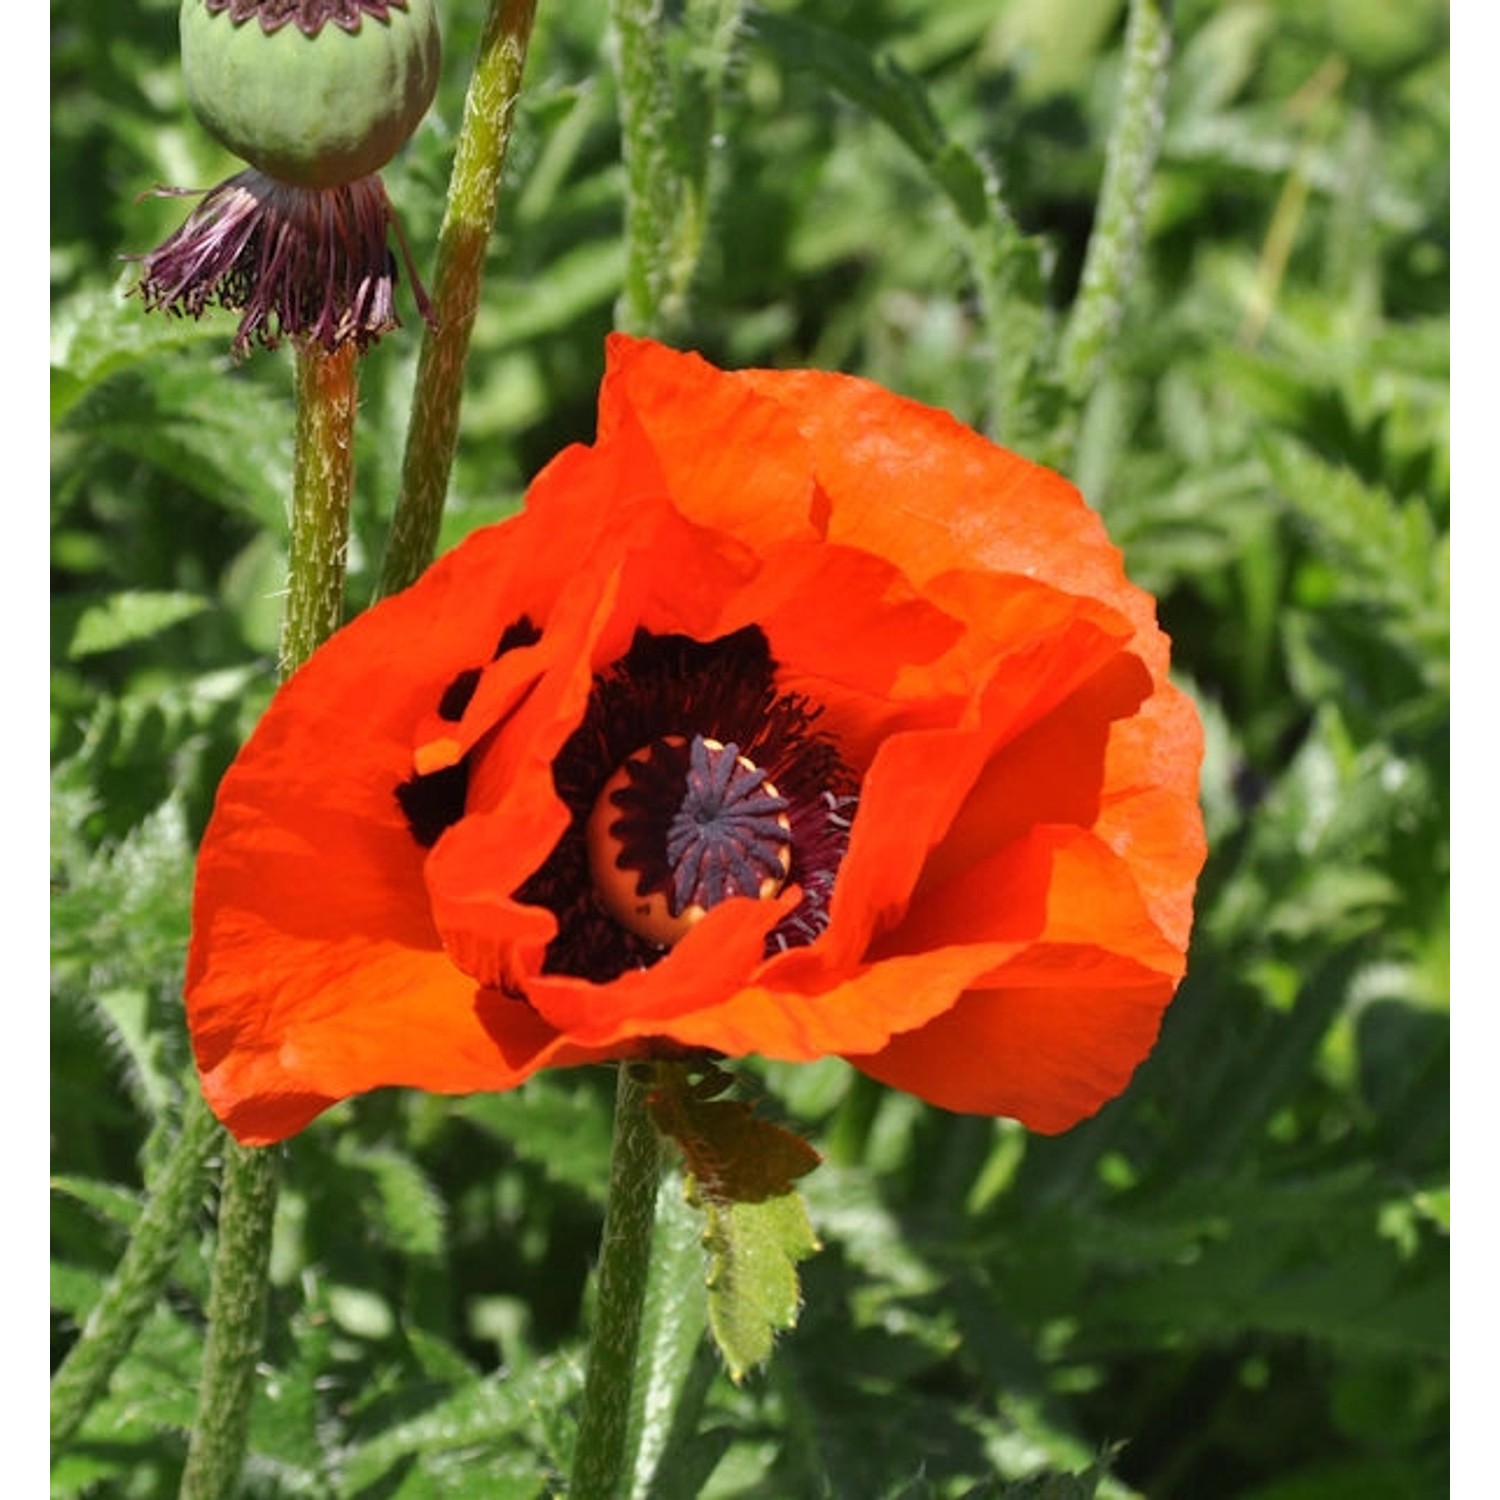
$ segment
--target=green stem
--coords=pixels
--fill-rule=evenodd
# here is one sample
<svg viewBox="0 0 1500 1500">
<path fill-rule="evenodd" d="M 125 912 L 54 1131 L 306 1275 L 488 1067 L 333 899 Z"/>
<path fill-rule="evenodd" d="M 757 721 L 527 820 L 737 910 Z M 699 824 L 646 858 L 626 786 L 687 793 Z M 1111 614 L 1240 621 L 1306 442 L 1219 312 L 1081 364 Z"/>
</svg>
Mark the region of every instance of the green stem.
<svg viewBox="0 0 1500 1500">
<path fill-rule="evenodd" d="M 597 1300 L 568 1500 L 617 1500 L 625 1476 L 627 1446 L 642 1310 L 650 1265 L 657 1196 L 663 1161 L 661 1141 L 646 1104 L 654 1075 L 652 1068 L 621 1062 L 619 1068 L 608 1202 L 597 1271 Z"/>
<path fill-rule="evenodd" d="M 670 29 L 676 33 L 669 45 L 665 0 L 610 0 L 621 123 L 621 149 L 627 184 L 625 224 L 626 271 L 615 321 L 625 331 L 662 337 L 686 321 L 689 295 L 709 226 L 716 134 L 722 99 L 745 7 L 744 0 L 686 0 Z"/>
<path fill-rule="evenodd" d="M 423 337 L 403 464 L 402 489 L 392 520 L 377 595 L 392 595 L 414 582 L 434 556 L 457 443 L 464 373 L 478 304 L 485 256 L 495 219 L 501 180 L 535 14 L 536 0 L 492 0 L 468 91 L 438 244 L 433 301 L 434 321 Z"/>
<path fill-rule="evenodd" d="M 649 1500 L 669 1478 L 682 1478 L 673 1472 L 678 1455 L 691 1448 L 712 1382 L 722 1367 L 704 1336 L 708 1314 L 704 1271 L 703 1218 L 699 1209 L 687 1201 L 683 1176 L 669 1172 L 659 1188 L 636 1371 L 636 1386 L 627 1451 L 632 1455 L 629 1500 Z"/>
<path fill-rule="evenodd" d="M 296 350 L 296 419 L 288 593 L 282 633 L 281 670 L 284 681 L 342 624 L 350 510 L 354 475 L 353 434 L 357 406 L 356 347 L 350 342 L 329 355 L 314 346 L 299 344 Z"/>
<path fill-rule="evenodd" d="M 236 1492 L 246 1448 L 256 1372 L 263 1340 L 271 1234 L 278 1184 L 278 1160 L 268 1149 L 243 1147 L 226 1139 L 226 1156 L 218 1224 L 218 1240 L 208 1312 L 208 1327 L 197 1414 L 179 1492 L 180 1500 L 225 1500 Z"/>
<path fill-rule="evenodd" d="M 671 280 L 671 249 L 677 217 L 676 175 L 671 166 L 674 109 L 663 34 L 663 0 L 610 0 L 610 14 L 614 32 L 622 133 L 621 148 L 627 183 L 625 223 L 626 271 L 615 323 L 624 331 L 639 334 L 661 332 Z"/>
<path fill-rule="evenodd" d="M 1126 36 L 1122 95 L 1108 147 L 1098 210 L 1088 246 L 1079 291 L 1064 334 L 1059 356 L 1061 381 L 1076 401 L 1087 397 L 1118 329 L 1137 264 L 1151 181 L 1164 127 L 1166 90 L 1171 43 L 1168 0 L 1131 0 Z"/>
<path fill-rule="evenodd" d="M 51 1452 L 54 1463 L 107 1387 L 111 1375 L 127 1353 L 159 1296 L 185 1241 L 203 1197 L 204 1177 L 210 1156 L 221 1139 L 217 1123 L 197 1091 L 189 1095 L 179 1136 L 172 1151 L 150 1184 L 148 1198 L 112 1278 L 88 1316 L 79 1337 L 54 1375 L 51 1387 Z"/>
<path fill-rule="evenodd" d="M 265 1320 L 268 1267 L 278 1183 L 278 1160 L 271 1150 L 243 1147 L 226 1139 L 216 1248 L 198 1409 L 180 1489 L 181 1500 L 224 1500 L 235 1493 L 243 1464 Z M 341 623 L 353 477 L 353 434 L 357 403 L 357 349 L 350 343 L 327 355 L 314 344 L 296 344 L 297 406 L 288 592 L 282 639 L 282 676 L 288 678 Z"/>
</svg>

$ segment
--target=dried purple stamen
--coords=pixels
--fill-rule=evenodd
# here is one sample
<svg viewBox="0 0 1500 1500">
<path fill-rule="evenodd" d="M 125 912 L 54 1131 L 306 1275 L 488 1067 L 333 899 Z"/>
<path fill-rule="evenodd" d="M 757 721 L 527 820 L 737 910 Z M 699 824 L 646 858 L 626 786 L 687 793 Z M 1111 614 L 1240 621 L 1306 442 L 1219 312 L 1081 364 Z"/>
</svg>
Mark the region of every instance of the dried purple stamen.
<svg viewBox="0 0 1500 1500">
<path fill-rule="evenodd" d="M 306 188 L 279 183 L 251 167 L 208 192 L 183 226 L 156 250 L 143 257 L 139 290 L 148 308 L 197 319 L 212 304 L 243 313 L 232 345 L 236 357 L 244 357 L 254 343 L 272 349 L 287 335 L 317 343 L 328 353 L 351 340 L 361 350 L 399 324 L 392 297 L 398 269 L 388 242 L 393 231 L 421 314 L 431 321 L 431 309 L 381 181 L 374 174 L 336 188 Z M 185 195 L 182 190 L 159 189 L 165 195 Z"/>
</svg>

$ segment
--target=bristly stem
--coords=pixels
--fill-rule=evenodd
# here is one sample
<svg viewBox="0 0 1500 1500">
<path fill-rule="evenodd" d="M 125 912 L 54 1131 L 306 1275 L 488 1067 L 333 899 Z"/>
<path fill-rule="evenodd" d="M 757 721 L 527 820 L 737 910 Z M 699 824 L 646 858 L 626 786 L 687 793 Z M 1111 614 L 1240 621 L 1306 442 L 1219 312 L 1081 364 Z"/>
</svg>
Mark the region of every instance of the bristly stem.
<svg viewBox="0 0 1500 1500">
<path fill-rule="evenodd" d="M 616 314 L 616 325 L 626 332 L 662 337 L 684 321 L 689 293 L 709 228 L 712 166 L 719 108 L 744 8 L 744 0 L 688 0 L 677 23 L 682 33 L 682 47 L 669 49 L 665 0 L 611 0 L 610 9 L 621 121 L 621 150 L 627 178 L 625 279 Z"/>
<path fill-rule="evenodd" d="M 278 1187 L 278 1160 L 270 1149 L 242 1147 L 225 1137 L 225 1162 L 218 1219 L 218 1237 L 208 1310 L 208 1325 L 198 1407 L 179 1493 L 180 1500 L 223 1500 L 236 1494 L 245 1453 L 257 1366 L 263 1342 L 271 1234 Z"/>
<path fill-rule="evenodd" d="M 281 672 L 284 681 L 342 624 L 350 512 L 354 475 L 353 434 L 357 407 L 356 346 L 349 342 L 328 355 L 315 345 L 296 345 L 296 422 L 288 592 L 282 629 Z"/>
<path fill-rule="evenodd" d="M 663 1162 L 662 1140 L 646 1107 L 655 1071 L 649 1066 L 620 1062 L 608 1197 L 597 1275 L 597 1299 L 568 1500 L 618 1500 L 627 1467 L 627 1442 L 643 1304 L 650 1266 L 657 1197 Z"/>
<path fill-rule="evenodd" d="M 1099 203 L 1086 254 L 1079 291 L 1063 337 L 1059 357 L 1061 382 L 1077 402 L 1085 398 L 1092 388 L 1119 327 L 1138 261 L 1150 185 L 1164 129 L 1166 88 L 1171 47 L 1170 0 L 1130 0 L 1121 99 L 1109 142 Z"/>
<path fill-rule="evenodd" d="M 180 1489 L 181 1500 L 222 1500 L 236 1492 L 246 1449 L 257 1365 L 262 1346 L 268 1288 L 267 1278 L 278 1183 L 278 1157 L 269 1149 L 243 1147 L 224 1137 L 225 1159 L 199 1404 Z M 297 405 L 288 591 L 283 627 L 281 675 L 289 678 L 342 622 L 349 521 L 354 478 L 353 439 L 357 400 L 357 349 L 351 342 L 328 354 L 312 343 L 295 344 Z"/>
<path fill-rule="evenodd" d="M 401 491 L 391 525 L 377 591 L 380 598 L 402 590 L 417 579 L 434 556 L 457 445 L 463 380 L 478 304 L 484 261 L 495 219 L 501 182 L 535 14 L 536 0 L 491 0 L 465 105 L 439 238 L 432 301 L 434 317 L 423 338 L 405 449 Z"/>
<path fill-rule="evenodd" d="M 89 1314 L 79 1336 L 52 1379 L 50 1400 L 51 1453 L 54 1463 L 106 1389 L 114 1371 L 129 1350 L 173 1269 L 203 1199 L 206 1169 L 212 1153 L 224 1138 L 196 1087 L 188 1096 L 178 1136 L 171 1152 L 151 1180 L 147 1200 L 113 1276 Z"/>
<path fill-rule="evenodd" d="M 610 0 L 622 132 L 621 149 L 627 177 L 625 282 L 616 317 L 617 326 L 628 333 L 658 332 L 670 285 L 670 255 L 677 212 L 676 175 L 671 168 L 674 116 L 662 23 L 662 0 Z"/>
</svg>

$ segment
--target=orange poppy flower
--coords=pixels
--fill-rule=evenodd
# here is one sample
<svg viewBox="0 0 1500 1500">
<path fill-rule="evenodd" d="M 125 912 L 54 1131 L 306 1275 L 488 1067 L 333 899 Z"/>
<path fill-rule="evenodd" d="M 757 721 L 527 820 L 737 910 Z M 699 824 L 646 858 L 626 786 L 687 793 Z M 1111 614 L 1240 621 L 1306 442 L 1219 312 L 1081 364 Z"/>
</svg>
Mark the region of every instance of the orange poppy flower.
<svg viewBox="0 0 1500 1500">
<path fill-rule="evenodd" d="M 1196 794 L 1202 732 L 1190 701 L 1167 680 L 1168 642 L 1096 517 L 1063 479 L 987 442 L 949 417 L 855 378 L 814 372 L 720 372 L 697 357 L 618 335 L 610 340 L 595 444 L 568 448 L 534 481 L 521 514 L 473 534 L 414 585 L 342 629 L 280 692 L 223 781 L 199 859 L 186 997 L 190 1027 L 208 1101 L 242 1142 L 274 1142 L 344 1097 L 389 1084 L 453 1093 L 511 1088 L 539 1068 L 695 1049 L 800 1061 L 838 1054 L 874 1077 L 951 1110 L 1016 1117 L 1040 1132 L 1065 1130 L 1121 1091 L 1150 1047 L 1182 971 L 1204 841 Z"/>
</svg>

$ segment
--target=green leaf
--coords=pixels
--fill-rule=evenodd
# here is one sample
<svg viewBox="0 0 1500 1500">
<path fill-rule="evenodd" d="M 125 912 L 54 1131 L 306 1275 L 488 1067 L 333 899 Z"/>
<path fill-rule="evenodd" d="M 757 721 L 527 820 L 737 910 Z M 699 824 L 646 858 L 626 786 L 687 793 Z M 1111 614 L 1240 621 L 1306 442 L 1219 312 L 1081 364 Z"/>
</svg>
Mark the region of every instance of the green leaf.
<svg viewBox="0 0 1500 1500">
<path fill-rule="evenodd" d="M 503 1093 L 478 1094 L 455 1101 L 450 1109 L 454 1117 L 466 1120 L 491 1137 L 500 1140 L 521 1159 L 541 1169 L 552 1180 L 602 1202 L 609 1175 L 610 1145 L 609 1105 L 597 1089 L 580 1088 L 544 1073 L 528 1081 L 528 1087 Z"/>
<path fill-rule="evenodd" d="M 757 1203 L 789 1193 L 792 1182 L 813 1170 L 822 1158 L 807 1142 L 786 1129 L 756 1116 L 751 1105 L 742 1101 L 705 1098 L 701 1086 L 663 1087 L 653 1092 L 647 1102 L 658 1128 L 678 1143 L 699 1196 L 712 1202 Z M 707 1080 L 712 1087 L 728 1087 L 727 1075 L 712 1073 Z"/>
<path fill-rule="evenodd" d="M 443 1249 L 445 1210 L 443 1202 L 419 1167 L 407 1157 L 389 1149 L 365 1147 L 345 1136 L 339 1143 L 336 1156 L 361 1185 L 360 1197 L 365 1202 L 372 1229 L 393 1249 L 413 1258 L 435 1258 Z"/>
<path fill-rule="evenodd" d="M 53 318 L 51 359 L 52 371 L 51 416 L 54 427 L 63 420 L 82 397 L 112 376 L 169 351 L 217 339 L 227 348 L 233 325 L 228 315 L 213 315 L 202 321 L 147 315 L 141 303 L 128 300 L 121 288 L 87 287 L 58 306 Z"/>
<path fill-rule="evenodd" d="M 543 1495 L 541 1474 L 552 1457 L 544 1430 L 544 1416 L 576 1399 L 582 1372 L 569 1361 L 548 1361 L 516 1374 L 465 1384 L 425 1412 L 381 1431 L 343 1457 L 339 1496 L 361 1496 L 402 1462 L 414 1464 L 431 1480 L 457 1481 L 467 1466 L 472 1480 L 466 1489 L 413 1488 L 410 1494 Z M 505 1487 L 485 1489 L 484 1482 L 501 1485 Z"/>
<path fill-rule="evenodd" d="M 286 528 L 286 498 L 291 489 L 290 400 L 247 374 L 206 362 L 200 355 L 127 370 L 94 388 L 70 409 L 66 431 L 87 438 L 91 447 L 113 448 L 173 478 L 207 500 L 240 513 L 281 534 Z"/>
<path fill-rule="evenodd" d="M 140 1213 L 140 1198 L 138 1194 L 118 1186 L 75 1175 L 55 1175 L 51 1180 L 52 1191 L 71 1197 L 91 1210 L 99 1219 L 127 1230 L 134 1224 Z"/>
<path fill-rule="evenodd" d="M 1035 1476 L 1014 1484 L 1007 1485 L 996 1493 L 996 1500 L 1095 1500 L 1101 1481 L 1108 1477 L 1109 1469 L 1107 1459 L 1102 1459 L 1082 1474 L 1074 1475 L 1049 1473 Z M 990 1493 L 981 1486 L 980 1490 L 970 1493 L 976 1496 Z"/>
<path fill-rule="evenodd" d="M 1429 629 L 1434 648 L 1446 649 L 1449 573 L 1448 537 L 1438 535 L 1428 505 L 1420 498 L 1399 501 L 1379 488 L 1365 483 L 1346 465 L 1331 464 L 1294 439 L 1280 434 L 1263 439 L 1261 447 L 1273 480 L 1320 550 L 1325 550 L 1338 571 L 1335 582 L 1369 608 L 1372 585 L 1380 602 L 1409 614 L 1414 624 Z"/>
<path fill-rule="evenodd" d="M 820 1156 L 800 1136 L 757 1116 L 748 1102 L 711 1097 L 733 1085 L 730 1076 L 713 1068 L 690 1082 L 686 1068 L 662 1072 L 663 1083 L 646 1100 L 657 1127 L 680 1145 L 688 1174 L 687 1199 L 704 1210 L 709 1326 L 735 1382 L 767 1359 L 776 1333 L 794 1326 L 801 1301 L 795 1265 L 819 1247 L 802 1200 L 791 1184 L 818 1165 Z"/>
<path fill-rule="evenodd" d="M 802 1199 L 794 1192 L 756 1202 L 705 1203 L 707 1226 L 703 1241 L 709 1256 L 708 1286 L 709 1322 L 716 1343 L 736 1384 L 769 1358 L 776 1334 L 794 1327 L 800 1310 L 800 1290 L 796 1265 L 820 1248 Z"/>
<path fill-rule="evenodd" d="M 199 614 L 209 607 L 209 601 L 197 595 L 173 591 L 125 590 L 94 601 L 65 600 L 62 608 L 54 610 L 53 641 L 66 640 L 66 656 L 72 660 L 119 649 L 154 636 L 174 625 Z"/>
<path fill-rule="evenodd" d="M 994 349 L 993 419 L 997 425 L 1023 404 L 1023 390 L 1041 364 L 1049 332 L 1040 246 L 1021 233 L 1003 198 L 997 173 L 981 156 L 948 134 L 921 81 L 890 58 L 872 57 L 868 50 L 836 31 L 786 15 L 758 11 L 751 23 L 756 34 L 790 67 L 810 67 L 825 83 L 887 126 L 915 156 L 952 209 L 961 228 L 961 241 L 979 294 L 987 336 Z"/>
</svg>

